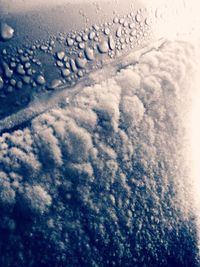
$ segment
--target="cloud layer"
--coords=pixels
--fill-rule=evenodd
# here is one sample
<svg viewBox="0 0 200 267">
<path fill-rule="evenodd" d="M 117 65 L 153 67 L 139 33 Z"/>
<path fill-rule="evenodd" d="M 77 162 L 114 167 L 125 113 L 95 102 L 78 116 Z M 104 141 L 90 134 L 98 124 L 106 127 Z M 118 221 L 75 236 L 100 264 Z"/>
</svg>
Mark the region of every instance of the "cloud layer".
<svg viewBox="0 0 200 267">
<path fill-rule="evenodd" d="M 195 50 L 190 44 L 182 42 L 166 42 L 158 49 L 153 49 L 140 55 L 136 62 L 121 69 L 114 75 L 100 82 L 98 77 L 93 85 L 82 88 L 68 104 L 53 108 L 32 120 L 29 127 L 3 134 L 0 138 L 0 206 L 2 213 L 0 221 L 0 232 L 4 233 L 0 245 L 3 252 L 0 260 L 1 266 L 51 266 L 73 266 L 145 266 L 176 266 L 195 266 L 196 246 L 196 233 L 192 209 L 192 200 L 187 186 L 189 174 L 183 150 L 186 135 L 184 117 L 188 110 L 187 106 L 191 93 L 195 67 Z M 13 256 L 8 255 L 13 250 Z"/>
</svg>

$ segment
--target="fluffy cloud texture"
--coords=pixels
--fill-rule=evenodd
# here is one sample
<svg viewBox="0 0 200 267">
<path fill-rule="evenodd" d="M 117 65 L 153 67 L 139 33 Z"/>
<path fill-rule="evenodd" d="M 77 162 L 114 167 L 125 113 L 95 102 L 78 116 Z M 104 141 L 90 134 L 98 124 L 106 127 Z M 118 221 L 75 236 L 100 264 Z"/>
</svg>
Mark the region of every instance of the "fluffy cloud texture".
<svg viewBox="0 0 200 267">
<path fill-rule="evenodd" d="M 190 44 L 182 42 L 166 42 L 159 47 L 140 54 L 136 62 L 131 62 L 131 55 L 129 64 L 105 80 L 97 82 L 80 90 L 69 103 L 52 109 L 33 119 L 27 127 L 3 134 L 0 138 L 0 207 L 1 211 L 0 228 L 2 235 L 0 246 L 1 255 L 0 266 L 77 266 L 186 266 L 195 266 L 197 249 L 197 240 L 195 218 L 192 208 L 192 200 L 189 189 L 189 174 L 183 148 L 186 136 L 184 117 L 188 110 L 187 103 L 191 94 L 195 72 L 195 50 Z"/>
</svg>

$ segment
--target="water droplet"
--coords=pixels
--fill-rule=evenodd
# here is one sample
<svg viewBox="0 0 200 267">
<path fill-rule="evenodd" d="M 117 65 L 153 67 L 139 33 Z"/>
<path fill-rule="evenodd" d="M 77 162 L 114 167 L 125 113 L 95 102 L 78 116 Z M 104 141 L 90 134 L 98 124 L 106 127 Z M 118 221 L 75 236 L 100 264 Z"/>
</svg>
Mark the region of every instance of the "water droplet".
<svg viewBox="0 0 200 267">
<path fill-rule="evenodd" d="M 82 41 L 87 41 L 88 39 L 88 37 L 85 33 L 82 38 L 84 40 Z"/>
<path fill-rule="evenodd" d="M 67 62 L 68 58 L 66 55 L 63 60 L 65 62 Z"/>
<path fill-rule="evenodd" d="M 121 44 L 125 43 L 125 38 L 120 38 L 120 40 L 119 40 Z"/>
<path fill-rule="evenodd" d="M 72 71 L 75 72 L 77 71 L 77 69 L 74 59 L 70 59 L 70 66 Z"/>
<path fill-rule="evenodd" d="M 48 87 L 48 89 L 55 89 L 62 85 L 63 84 L 61 80 L 59 79 L 55 79 L 52 81 L 51 82 Z"/>
<path fill-rule="evenodd" d="M 135 18 L 137 22 L 141 22 L 142 18 L 140 14 L 137 14 L 135 17 Z"/>
<path fill-rule="evenodd" d="M 26 68 L 24 69 L 29 69 L 31 66 L 30 62 L 27 62 L 24 67 Z"/>
<path fill-rule="evenodd" d="M 52 46 L 54 46 L 55 43 L 54 40 L 50 40 L 49 44 Z"/>
<path fill-rule="evenodd" d="M 125 20 L 123 19 L 125 18 L 120 18 L 119 23 L 122 24 L 123 24 Z"/>
<path fill-rule="evenodd" d="M 126 21 L 124 21 L 123 26 L 126 27 L 128 26 L 128 22 Z"/>
<path fill-rule="evenodd" d="M 65 56 L 65 52 L 64 51 L 60 51 L 56 53 L 57 58 L 60 60 L 62 60 Z"/>
<path fill-rule="evenodd" d="M 129 39 L 131 43 L 135 40 L 133 39 L 135 38 L 131 37 Z"/>
<path fill-rule="evenodd" d="M 130 29 L 133 29 L 135 27 L 135 23 L 130 23 L 129 26 Z"/>
<path fill-rule="evenodd" d="M 118 22 L 119 24 L 119 19 L 120 18 L 116 17 L 113 19 L 113 23 L 117 24 Z"/>
<path fill-rule="evenodd" d="M 33 51 L 33 50 L 28 49 L 28 51 L 27 52 L 29 56 L 32 56 L 34 52 Z"/>
<path fill-rule="evenodd" d="M 84 69 L 87 63 L 87 60 L 84 58 L 76 58 L 76 65 L 79 69 L 80 68 Z"/>
<path fill-rule="evenodd" d="M 32 85 L 32 86 L 34 89 L 37 85 L 33 80 Z"/>
<path fill-rule="evenodd" d="M 16 85 L 16 86 L 18 89 L 22 89 L 23 85 L 22 81 L 18 81 Z"/>
<path fill-rule="evenodd" d="M 122 27 L 121 26 L 117 29 L 116 34 L 116 35 L 119 39 L 122 35 Z"/>
<path fill-rule="evenodd" d="M 28 76 L 24 76 L 23 78 L 23 82 L 26 84 L 30 84 L 31 78 Z"/>
<path fill-rule="evenodd" d="M 15 62 L 11 62 L 10 65 L 11 68 L 15 68 L 16 67 L 16 63 Z"/>
<path fill-rule="evenodd" d="M 104 31 L 104 32 L 105 35 L 109 35 L 110 33 L 110 29 L 109 28 L 105 28 Z"/>
<path fill-rule="evenodd" d="M 151 19 L 150 18 L 146 18 L 145 20 L 145 24 L 149 26 L 151 23 Z"/>
<path fill-rule="evenodd" d="M 35 63 L 39 66 L 41 66 L 43 64 L 38 60 L 37 59 Z"/>
<path fill-rule="evenodd" d="M 79 49 L 84 49 L 85 48 L 85 44 L 82 42 L 78 44 Z"/>
<path fill-rule="evenodd" d="M 27 56 L 22 56 L 24 55 L 20 56 L 20 60 L 23 64 L 24 63 L 29 61 L 29 57 Z"/>
<path fill-rule="evenodd" d="M 129 42 L 129 38 L 127 36 L 125 39 L 125 43 L 128 44 Z"/>
<path fill-rule="evenodd" d="M 22 55 L 24 52 L 22 49 L 18 49 L 18 54 Z"/>
<path fill-rule="evenodd" d="M 61 72 L 63 77 L 66 77 L 70 75 L 70 70 L 68 69 L 62 69 L 62 71 Z"/>
<path fill-rule="evenodd" d="M 5 41 L 9 40 L 13 37 L 14 33 L 14 29 L 6 23 L 1 23 L 0 28 L 0 35 L 1 39 L 3 39 Z"/>
<path fill-rule="evenodd" d="M 155 17 L 158 18 L 160 17 L 161 12 L 159 8 L 157 8 L 155 12 Z"/>
<path fill-rule="evenodd" d="M 77 32 L 73 33 L 72 32 L 71 37 L 73 39 L 75 39 L 76 35 L 74 34 Z"/>
<path fill-rule="evenodd" d="M 79 34 L 78 36 L 76 36 L 75 40 L 77 40 L 75 41 L 79 43 L 82 42 L 82 38 Z"/>
<path fill-rule="evenodd" d="M 2 89 L 4 85 L 4 82 L 1 76 L 0 77 L 0 89 Z"/>
<path fill-rule="evenodd" d="M 93 28 L 95 31 L 99 31 L 99 26 L 95 24 L 94 26 L 93 24 Z"/>
<path fill-rule="evenodd" d="M 70 69 L 70 63 L 68 62 L 66 62 L 65 65 L 66 68 Z"/>
<path fill-rule="evenodd" d="M 98 49 L 100 53 L 107 53 L 109 50 L 109 46 L 107 41 L 103 41 L 98 45 Z"/>
<path fill-rule="evenodd" d="M 126 47 L 126 44 L 122 44 L 121 48 L 123 51 Z"/>
<path fill-rule="evenodd" d="M 7 55 L 7 50 L 5 49 L 3 49 L 2 53 L 3 55 Z"/>
<path fill-rule="evenodd" d="M 90 40 L 93 40 L 96 35 L 97 34 L 93 31 L 92 30 L 89 34 L 89 36 L 88 36 Z"/>
<path fill-rule="evenodd" d="M 132 36 L 136 36 L 137 32 L 138 31 L 134 30 L 132 31 L 131 31 L 130 35 Z"/>
<path fill-rule="evenodd" d="M 58 67 L 63 67 L 64 65 L 62 61 L 58 60 L 57 59 L 56 64 Z"/>
<path fill-rule="evenodd" d="M 115 48 L 115 42 L 112 36 L 109 36 L 108 43 L 111 50 L 114 50 Z"/>
<path fill-rule="evenodd" d="M 13 73 L 13 71 L 11 70 L 6 62 L 3 62 L 2 64 L 4 69 L 4 73 L 5 77 L 9 79 L 10 78 L 12 77 Z"/>
<path fill-rule="evenodd" d="M 11 79 L 10 81 L 10 85 L 15 86 L 16 84 L 16 80 L 15 79 Z"/>
<path fill-rule="evenodd" d="M 29 68 L 26 72 L 28 74 L 26 75 L 32 76 L 33 72 L 33 70 Z"/>
<path fill-rule="evenodd" d="M 73 39 L 69 38 L 68 37 L 66 41 L 68 46 L 71 47 L 74 43 Z"/>
<path fill-rule="evenodd" d="M 47 51 L 48 50 L 48 46 L 44 45 L 41 45 L 40 48 L 41 51 Z"/>
<path fill-rule="evenodd" d="M 44 85 L 46 81 L 45 82 L 45 78 L 41 75 L 38 75 L 36 78 L 36 82 L 40 85 Z"/>
<path fill-rule="evenodd" d="M 18 65 L 16 70 L 18 74 L 23 75 L 25 75 L 25 71 L 23 66 L 24 65 L 20 64 Z"/>
<path fill-rule="evenodd" d="M 94 60 L 94 50 L 92 48 L 86 47 L 85 50 L 85 55 L 88 60 Z"/>
<path fill-rule="evenodd" d="M 80 78 L 83 77 L 83 71 L 79 70 L 77 74 L 79 78 L 80 76 Z"/>
</svg>

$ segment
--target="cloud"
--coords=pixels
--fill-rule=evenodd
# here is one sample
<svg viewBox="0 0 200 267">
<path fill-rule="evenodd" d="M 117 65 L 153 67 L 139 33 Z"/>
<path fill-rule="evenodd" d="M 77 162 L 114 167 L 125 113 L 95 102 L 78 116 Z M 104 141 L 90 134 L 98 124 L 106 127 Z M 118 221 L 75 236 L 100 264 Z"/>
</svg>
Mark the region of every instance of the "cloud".
<svg viewBox="0 0 200 267">
<path fill-rule="evenodd" d="M 124 128 L 127 128 L 137 126 L 141 121 L 145 112 L 145 108 L 144 108 L 143 104 L 137 96 L 131 96 L 133 97 L 128 96 L 124 96 L 122 102 L 122 115 L 125 123 Z"/>
<path fill-rule="evenodd" d="M 31 210 L 31 212 L 33 212 L 38 213 L 42 215 L 49 207 L 52 203 L 52 199 L 51 197 L 45 190 L 41 185 L 35 185 L 31 186 L 27 185 L 24 187 L 23 194 L 21 194 L 21 198 L 20 200 L 24 202 L 20 204 L 23 205 L 25 209 L 27 208 Z"/>
</svg>

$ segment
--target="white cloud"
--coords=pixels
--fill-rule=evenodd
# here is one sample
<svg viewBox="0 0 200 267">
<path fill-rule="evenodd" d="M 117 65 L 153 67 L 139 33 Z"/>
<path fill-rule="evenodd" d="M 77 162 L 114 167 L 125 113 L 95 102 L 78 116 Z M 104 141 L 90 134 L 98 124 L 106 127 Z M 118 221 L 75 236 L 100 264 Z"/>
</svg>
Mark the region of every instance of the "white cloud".
<svg viewBox="0 0 200 267">
<path fill-rule="evenodd" d="M 143 118 L 143 117 L 145 110 L 143 104 L 137 96 L 131 96 L 133 97 L 128 96 L 124 96 L 122 100 L 122 115 L 125 123 L 124 128 L 126 128 L 138 126 L 138 125 L 141 121 Z"/>
<path fill-rule="evenodd" d="M 50 195 L 39 185 L 35 185 L 31 186 L 28 185 L 24 187 L 24 190 L 21 201 L 25 202 L 20 205 L 28 206 L 26 207 L 28 208 L 32 211 L 37 213 L 42 214 L 47 210 L 52 203 L 52 199 Z"/>
</svg>

